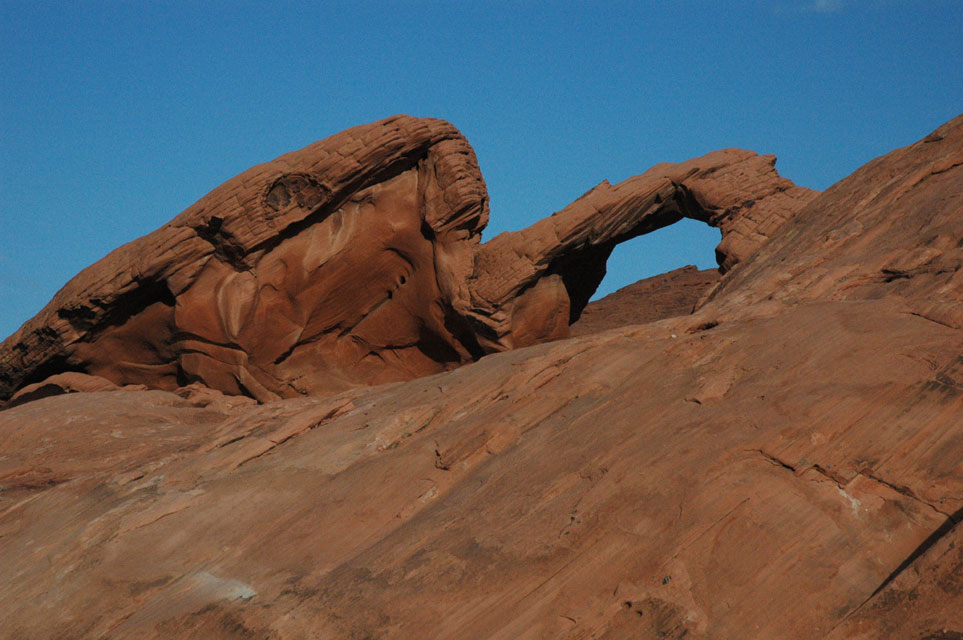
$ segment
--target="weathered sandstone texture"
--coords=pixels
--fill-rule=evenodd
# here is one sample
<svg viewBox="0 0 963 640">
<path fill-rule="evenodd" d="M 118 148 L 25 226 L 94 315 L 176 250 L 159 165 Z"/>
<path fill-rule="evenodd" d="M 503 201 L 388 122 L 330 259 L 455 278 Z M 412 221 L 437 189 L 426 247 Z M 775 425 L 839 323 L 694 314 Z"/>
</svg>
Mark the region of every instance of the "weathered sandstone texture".
<svg viewBox="0 0 963 640">
<path fill-rule="evenodd" d="M 685 163 L 660 165 L 618 185 L 601 184 L 567 208 L 521 232 L 500 235 L 487 244 L 478 244 L 488 216 L 487 192 L 472 149 L 456 129 L 444 121 L 400 116 L 349 130 L 249 170 L 223 184 L 160 229 L 117 250 L 72 279 L 42 312 L 0 345 L 0 401 L 53 375 L 76 371 L 120 384 L 171 390 L 192 383 L 261 401 L 338 392 L 359 385 L 410 379 L 447 370 L 493 352 L 564 337 L 605 274 L 605 261 L 615 244 L 689 216 L 721 227 L 720 262 L 725 270 L 746 256 L 816 193 L 777 176 L 774 157 L 738 150 L 719 151 Z"/>
<path fill-rule="evenodd" d="M 168 391 L 195 381 L 227 393 L 248 395 L 263 401 L 306 393 L 339 391 L 355 382 L 374 383 L 436 372 L 481 354 L 457 310 L 468 306 L 463 274 L 471 269 L 472 251 L 487 220 L 487 193 L 470 146 L 454 128 L 443 121 L 399 117 L 349 130 L 249 170 L 223 184 L 160 229 L 118 249 L 71 280 L 41 313 L 0 345 L 0 398 L 51 373 L 78 371 L 107 378 L 116 384 L 143 384 Z"/>
<path fill-rule="evenodd" d="M 607 330 L 496 353 L 430 376 L 260 404 L 228 387 L 223 394 L 198 380 L 177 390 L 114 390 L 43 397 L 0 412 L 0 636 L 12 638 L 531 639 L 950 639 L 963 637 L 963 164 L 963 115 L 919 142 L 873 161 L 767 231 L 729 232 L 735 265 L 701 296 L 696 312 Z M 549 306 L 570 313 L 579 297 L 563 286 L 578 269 L 549 255 L 581 256 L 589 266 L 621 233 L 709 205 L 741 201 L 693 175 L 639 191 L 639 205 L 595 206 L 593 199 L 622 188 L 602 186 L 549 220 L 561 233 L 519 232 L 471 248 L 472 273 L 459 315 L 483 349 L 505 348 L 520 335 L 542 339 Z M 25 343 L 38 325 L 27 325 L 17 366 L 60 341 Z M 57 378 L 49 384 L 93 385 L 97 380 Z M 658 211 L 662 214 L 618 216 L 611 211 Z M 505 255 L 501 280 L 489 267 Z M 723 215 L 719 226 L 747 224 Z M 589 203 L 596 214 L 571 215 Z M 601 227 L 578 232 L 594 218 Z"/>
</svg>

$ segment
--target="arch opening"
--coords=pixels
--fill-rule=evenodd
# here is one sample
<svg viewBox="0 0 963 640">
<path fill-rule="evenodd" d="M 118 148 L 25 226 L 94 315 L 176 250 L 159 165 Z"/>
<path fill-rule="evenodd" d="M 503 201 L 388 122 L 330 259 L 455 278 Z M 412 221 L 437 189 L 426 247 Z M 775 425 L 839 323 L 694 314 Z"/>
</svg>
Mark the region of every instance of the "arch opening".
<svg viewBox="0 0 963 640">
<path fill-rule="evenodd" d="M 631 324 L 642 324 L 661 319 L 690 313 L 698 301 L 720 278 L 715 250 L 721 236 L 719 229 L 690 218 L 684 218 L 678 222 L 613 246 L 602 261 L 598 287 L 594 289 L 585 308 L 571 314 L 570 333 L 574 336 L 589 334 Z"/>
<path fill-rule="evenodd" d="M 638 236 L 615 246 L 605 264 L 605 275 L 589 300 L 593 302 L 641 280 L 664 274 L 692 264 L 700 270 L 717 269 L 718 265 L 715 250 L 721 239 L 720 229 L 690 218 L 684 218 L 678 222 L 648 234 Z"/>
</svg>

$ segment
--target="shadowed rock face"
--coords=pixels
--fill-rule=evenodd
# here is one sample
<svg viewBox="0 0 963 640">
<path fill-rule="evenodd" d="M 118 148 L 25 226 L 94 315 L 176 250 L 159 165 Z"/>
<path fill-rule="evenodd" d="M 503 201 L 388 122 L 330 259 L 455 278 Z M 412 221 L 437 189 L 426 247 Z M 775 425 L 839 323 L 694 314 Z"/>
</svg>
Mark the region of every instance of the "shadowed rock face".
<svg viewBox="0 0 963 640">
<path fill-rule="evenodd" d="M 718 250 L 723 271 L 731 268 L 816 194 L 777 176 L 774 157 L 727 149 L 681 164 L 663 164 L 615 186 L 603 183 L 568 207 L 526 229 L 478 244 L 487 216 L 487 191 L 471 148 L 454 127 L 442 121 L 399 116 L 345 132 L 252 169 L 223 184 L 164 227 L 113 252 L 69 282 L 40 314 L 0 345 L 0 400 L 51 375 L 72 372 L 98 376 L 118 385 L 143 385 L 168 391 L 195 381 L 229 394 L 247 395 L 262 401 L 308 394 L 332 393 L 357 385 L 409 379 L 449 369 L 490 353 L 565 337 L 604 275 L 606 260 L 615 244 L 690 216 L 722 228 L 723 240 Z"/>
</svg>

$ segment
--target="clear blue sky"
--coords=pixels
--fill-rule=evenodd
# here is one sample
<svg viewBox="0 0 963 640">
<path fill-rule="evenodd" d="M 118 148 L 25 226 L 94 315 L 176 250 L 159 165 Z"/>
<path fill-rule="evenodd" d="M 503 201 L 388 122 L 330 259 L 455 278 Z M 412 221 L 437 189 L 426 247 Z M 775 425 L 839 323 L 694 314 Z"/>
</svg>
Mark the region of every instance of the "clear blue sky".
<svg viewBox="0 0 963 640">
<path fill-rule="evenodd" d="M 779 156 L 778 170 L 801 185 L 823 189 L 877 155 L 915 140 L 963 110 L 963 3 L 958 0 L 827 0 L 603 2 L 421 2 L 416 0 L 288 3 L 1 0 L 0 21 L 0 339 L 37 312 L 70 277 L 117 246 L 160 226 L 221 182 L 251 166 L 349 127 L 399 113 L 446 118 L 460 128 L 476 149 L 491 194 L 492 218 L 486 237 L 525 226 L 563 206 L 601 180 L 619 181 L 663 160 L 678 161 L 722 147 L 737 146 Z M 611 261 L 605 291 L 690 262 L 710 267 L 717 232 L 694 223 L 661 231 L 623 250 Z"/>
</svg>

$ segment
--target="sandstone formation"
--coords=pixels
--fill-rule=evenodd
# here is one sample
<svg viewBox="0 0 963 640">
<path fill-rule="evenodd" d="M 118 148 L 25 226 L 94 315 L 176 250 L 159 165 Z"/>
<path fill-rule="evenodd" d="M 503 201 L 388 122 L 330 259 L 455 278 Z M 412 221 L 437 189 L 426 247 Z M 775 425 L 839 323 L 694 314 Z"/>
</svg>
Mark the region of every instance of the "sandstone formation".
<svg viewBox="0 0 963 640">
<path fill-rule="evenodd" d="M 222 185 L 160 229 L 113 252 L 69 282 L 42 312 L 0 345 L 0 401 L 53 375 L 75 372 L 104 378 L 117 385 L 142 385 L 167 391 L 192 383 L 261 401 L 342 391 L 357 385 L 403 380 L 447 370 L 493 352 L 564 337 L 605 274 L 605 260 L 617 243 L 689 216 L 722 228 L 720 262 L 725 270 L 746 256 L 816 193 L 777 176 L 773 157 L 737 150 L 720 151 L 685 163 L 660 165 L 618 185 L 601 184 L 567 208 L 521 232 L 500 235 L 488 243 L 478 244 L 487 219 L 487 192 L 472 149 L 454 127 L 443 121 L 400 116 L 352 129 L 249 170 Z"/>
<path fill-rule="evenodd" d="M 570 328 L 571 335 L 579 336 L 633 324 L 642 324 L 692 313 L 698 303 L 720 280 L 719 270 L 708 269 L 699 271 L 697 267 L 690 265 L 672 271 L 642 280 L 627 286 L 599 300 L 589 303 L 578 320 Z"/>
<path fill-rule="evenodd" d="M 726 271 L 755 250 L 818 193 L 795 185 L 774 171 L 775 156 L 760 156 L 750 151 L 727 149 L 681 163 L 664 163 L 614 186 L 604 181 L 564 209 L 519 232 L 502 234 L 476 248 L 474 273 L 469 284 L 472 304 L 470 315 L 483 328 L 478 342 L 492 350 L 514 348 L 569 336 L 568 326 L 575 322 L 605 274 L 605 262 L 616 244 L 677 222 L 685 216 L 721 228 L 723 238 L 717 250 L 721 270 Z"/>
<path fill-rule="evenodd" d="M 552 310 L 570 319 L 608 244 L 686 211 L 730 227 L 721 251 L 734 267 L 701 296 L 696 312 L 602 331 L 496 353 L 436 375 L 260 404 L 197 382 L 174 393 L 158 389 L 85 392 L 42 398 L 0 412 L 0 635 L 12 638 L 527 638 L 898 639 L 963 638 L 963 322 L 963 115 L 919 142 L 877 159 L 795 211 L 776 205 L 795 189 L 776 190 L 749 206 L 745 186 L 732 196 L 712 176 L 738 170 L 752 185 L 757 155 L 690 174 L 676 164 L 631 180 L 649 185 L 620 201 L 622 186 L 597 188 L 538 228 L 471 246 L 472 270 L 457 312 L 484 351 L 555 337 Z M 769 208 L 785 223 L 756 224 L 738 213 Z M 583 281 L 569 258 L 587 265 Z"/>
<path fill-rule="evenodd" d="M 732 273 L 712 295 L 721 297 L 719 307 L 737 315 L 742 306 L 790 305 L 815 300 L 891 299 L 905 310 L 950 328 L 963 328 L 963 309 L 959 295 L 963 284 L 963 236 L 960 213 L 963 205 L 959 168 L 963 163 L 963 145 L 960 118 L 956 118 L 913 145 L 896 150 L 863 166 L 849 178 L 833 186 L 791 220 L 761 250 L 762 255 L 744 268 Z"/>
<path fill-rule="evenodd" d="M 168 391 L 192 382 L 265 401 L 304 393 L 336 391 L 359 381 L 370 383 L 433 373 L 481 354 L 455 310 L 468 304 L 462 274 L 471 268 L 472 251 L 487 220 L 487 194 L 472 150 L 451 124 L 436 120 L 397 117 L 347 131 L 244 172 L 220 186 L 162 228 L 119 249 L 72 279 L 42 312 L 0 346 L 0 398 L 56 372 L 79 371 L 123 384 L 143 384 Z"/>
</svg>

